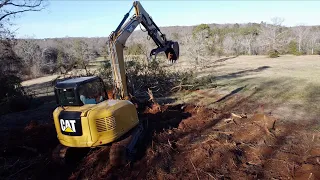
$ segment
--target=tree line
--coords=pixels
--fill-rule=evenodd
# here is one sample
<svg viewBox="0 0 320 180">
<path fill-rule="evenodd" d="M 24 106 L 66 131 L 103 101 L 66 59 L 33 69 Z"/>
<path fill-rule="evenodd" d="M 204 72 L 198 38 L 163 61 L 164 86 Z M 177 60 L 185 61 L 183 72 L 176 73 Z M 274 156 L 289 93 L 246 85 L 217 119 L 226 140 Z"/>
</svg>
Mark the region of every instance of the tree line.
<svg viewBox="0 0 320 180">
<path fill-rule="evenodd" d="M 98 40 L 91 39 L 89 40 L 84 40 L 84 38 L 67 38 L 65 39 L 51 39 L 47 40 L 23 39 L 19 39 L 14 47 L 14 49 L 17 55 L 22 58 L 22 62 L 24 65 L 23 72 L 26 78 L 35 78 L 47 74 L 52 74 L 57 73 L 64 74 L 76 67 L 85 70 L 87 75 L 89 73 L 88 68 L 89 62 L 97 58 L 102 56 L 107 58 L 107 48 L 105 43 L 97 42 Z M 90 45 L 88 41 L 92 43 Z"/>
<path fill-rule="evenodd" d="M 320 54 L 320 26 L 307 26 L 301 25 L 293 27 L 287 27 L 282 25 L 284 19 L 280 18 L 272 18 L 270 23 L 263 22 L 259 23 L 237 24 L 201 24 L 197 26 L 186 27 L 181 31 L 181 27 L 165 27 L 161 28 L 163 32 L 167 34 L 168 38 L 179 42 L 181 51 L 180 55 L 186 55 L 192 60 L 199 62 L 203 60 L 208 56 L 237 55 L 273 55 L 277 56 L 283 54 L 305 55 L 306 54 Z M 106 44 L 107 37 L 83 38 L 68 38 L 34 39 L 18 39 L 15 44 L 13 50 L 21 58 L 24 65 L 23 72 L 26 78 L 35 78 L 46 74 L 59 73 L 64 73 L 76 66 L 86 70 L 90 61 L 94 60 L 99 57 L 108 58 L 108 52 Z M 136 31 L 128 40 L 125 50 L 125 54 L 138 55 L 148 55 L 151 49 L 155 47 L 154 41 L 147 41 L 148 34 L 141 31 Z"/>
<path fill-rule="evenodd" d="M 192 32 L 192 36 L 183 39 L 189 46 L 187 50 L 191 56 L 193 55 L 196 60 L 207 55 L 215 55 L 219 56 L 224 55 L 271 55 L 276 51 L 279 55 L 284 54 L 304 55 L 309 54 L 320 54 L 320 26 L 307 26 L 301 25 L 293 27 L 289 27 L 281 26 L 284 20 L 281 18 L 273 18 L 271 25 L 264 22 L 259 23 L 250 23 L 241 25 L 237 24 L 221 27 L 212 28 L 206 24 L 199 25 L 193 28 Z"/>
</svg>

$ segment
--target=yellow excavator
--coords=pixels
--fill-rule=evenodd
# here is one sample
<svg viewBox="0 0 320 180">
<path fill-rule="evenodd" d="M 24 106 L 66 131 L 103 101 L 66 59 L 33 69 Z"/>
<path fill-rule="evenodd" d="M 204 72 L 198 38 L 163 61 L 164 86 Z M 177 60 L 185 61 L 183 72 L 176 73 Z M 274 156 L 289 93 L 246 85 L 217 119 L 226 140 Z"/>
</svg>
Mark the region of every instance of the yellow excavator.
<svg viewBox="0 0 320 180">
<path fill-rule="evenodd" d="M 157 47 L 150 52 L 150 58 L 154 58 L 159 52 L 164 52 L 169 60 L 177 60 L 179 57 L 179 43 L 172 41 L 168 41 L 165 36 L 151 18 L 138 1 L 135 1 L 129 11 L 124 17 L 118 27 L 111 34 L 108 39 L 109 54 L 110 54 L 112 69 L 115 99 L 108 99 L 107 95 L 107 91 L 101 78 L 95 76 L 74 78 L 61 81 L 56 83 L 54 90 L 58 106 L 53 113 L 53 117 L 58 140 L 61 144 L 54 150 L 53 159 L 63 163 L 69 148 L 74 148 L 106 146 L 111 146 L 110 151 L 110 164 L 115 165 L 122 164 L 131 158 L 135 154 L 136 145 L 143 136 L 146 127 L 144 122 L 139 120 L 137 111 L 135 106 L 130 100 L 128 94 L 123 51 L 127 40 L 138 25 L 142 24 L 157 46 Z M 134 7 L 136 13 L 127 21 L 130 13 Z"/>
</svg>

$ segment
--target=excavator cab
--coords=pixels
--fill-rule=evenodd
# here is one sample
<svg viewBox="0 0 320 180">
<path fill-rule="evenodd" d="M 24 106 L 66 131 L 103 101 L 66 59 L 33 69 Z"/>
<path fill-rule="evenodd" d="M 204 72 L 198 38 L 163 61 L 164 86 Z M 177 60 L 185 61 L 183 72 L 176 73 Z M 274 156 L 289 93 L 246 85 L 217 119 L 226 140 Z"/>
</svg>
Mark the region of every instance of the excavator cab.
<svg viewBox="0 0 320 180">
<path fill-rule="evenodd" d="M 97 104 L 107 99 L 106 92 L 106 90 L 103 82 L 101 78 L 94 76 L 90 76 L 92 77 L 81 77 L 58 82 L 55 87 L 55 94 L 57 103 L 61 106 L 81 106 L 87 104 Z"/>
</svg>

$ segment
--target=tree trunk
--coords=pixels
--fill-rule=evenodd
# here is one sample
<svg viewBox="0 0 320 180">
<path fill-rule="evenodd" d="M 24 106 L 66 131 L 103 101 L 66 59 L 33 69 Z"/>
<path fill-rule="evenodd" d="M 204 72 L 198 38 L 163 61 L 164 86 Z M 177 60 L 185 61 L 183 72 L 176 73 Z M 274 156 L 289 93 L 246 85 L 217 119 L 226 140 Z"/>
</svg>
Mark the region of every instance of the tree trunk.
<svg viewBox="0 0 320 180">
<path fill-rule="evenodd" d="M 311 52 L 312 56 L 314 53 L 314 49 L 312 47 Z"/>
</svg>

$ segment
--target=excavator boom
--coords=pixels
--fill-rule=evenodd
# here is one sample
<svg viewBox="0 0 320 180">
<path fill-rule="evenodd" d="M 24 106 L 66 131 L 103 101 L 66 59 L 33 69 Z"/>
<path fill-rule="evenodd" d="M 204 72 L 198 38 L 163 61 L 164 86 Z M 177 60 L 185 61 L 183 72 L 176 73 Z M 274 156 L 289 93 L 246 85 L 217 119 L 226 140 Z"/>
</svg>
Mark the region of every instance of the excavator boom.
<svg viewBox="0 0 320 180">
<path fill-rule="evenodd" d="M 133 5 L 129 11 L 124 17 L 121 22 L 118 26 L 115 31 L 113 31 L 109 37 L 108 42 L 109 50 L 111 58 L 111 62 L 113 73 L 113 78 L 115 87 L 115 93 L 119 99 L 128 99 L 128 95 L 126 78 L 125 73 L 125 68 L 123 51 L 127 40 L 132 33 L 139 24 L 142 24 L 152 39 L 155 43 L 157 47 L 150 52 L 149 58 L 153 56 L 156 57 L 157 53 L 164 52 L 169 60 L 177 60 L 179 57 L 179 46 L 177 42 L 167 40 L 166 35 L 161 32 L 159 28 L 152 19 L 142 6 L 139 1 L 134 1 Z M 124 23 L 127 20 L 132 9 L 135 9 L 135 14 L 130 18 L 128 22 Z"/>
</svg>

